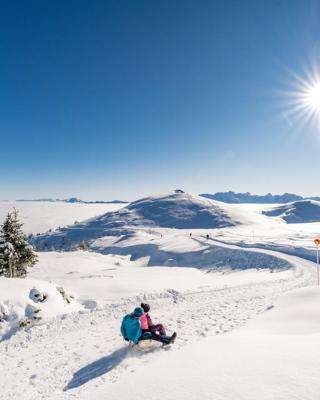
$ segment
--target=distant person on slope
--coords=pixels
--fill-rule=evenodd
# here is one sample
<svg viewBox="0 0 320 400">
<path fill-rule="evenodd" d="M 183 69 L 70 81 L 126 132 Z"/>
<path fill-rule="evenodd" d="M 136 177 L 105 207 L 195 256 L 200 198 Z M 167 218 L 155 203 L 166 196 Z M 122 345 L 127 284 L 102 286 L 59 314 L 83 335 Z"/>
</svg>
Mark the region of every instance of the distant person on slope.
<svg viewBox="0 0 320 400">
<path fill-rule="evenodd" d="M 173 335 L 171 338 L 166 336 L 157 335 L 150 332 L 142 332 L 140 321 L 140 317 L 144 314 L 144 310 L 138 306 L 134 311 L 134 312 L 125 316 L 122 321 L 121 328 L 121 333 L 125 340 L 133 342 L 134 344 L 138 344 L 142 340 L 153 340 L 158 341 L 164 344 L 168 344 L 173 343 L 176 336 Z"/>
</svg>

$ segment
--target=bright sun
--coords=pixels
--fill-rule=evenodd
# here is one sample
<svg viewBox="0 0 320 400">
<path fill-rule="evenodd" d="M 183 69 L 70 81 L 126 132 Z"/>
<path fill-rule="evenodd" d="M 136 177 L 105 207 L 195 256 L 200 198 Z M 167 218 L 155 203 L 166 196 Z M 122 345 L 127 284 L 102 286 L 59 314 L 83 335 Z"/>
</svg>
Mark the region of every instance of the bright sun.
<svg viewBox="0 0 320 400">
<path fill-rule="evenodd" d="M 311 87 L 310 88 L 306 94 L 306 101 L 307 105 L 313 109 L 313 111 L 320 112 L 320 82 L 317 82 L 316 84 Z"/>
<path fill-rule="evenodd" d="M 285 106 L 286 110 L 283 115 L 290 126 L 302 127 L 311 124 L 309 125 L 319 133 L 320 129 L 320 66 L 315 67 L 308 69 L 306 68 L 304 72 L 304 76 L 295 73 L 291 71 L 288 71 L 291 79 L 291 90 L 282 92 L 282 93 L 286 98 L 286 104 Z"/>
</svg>

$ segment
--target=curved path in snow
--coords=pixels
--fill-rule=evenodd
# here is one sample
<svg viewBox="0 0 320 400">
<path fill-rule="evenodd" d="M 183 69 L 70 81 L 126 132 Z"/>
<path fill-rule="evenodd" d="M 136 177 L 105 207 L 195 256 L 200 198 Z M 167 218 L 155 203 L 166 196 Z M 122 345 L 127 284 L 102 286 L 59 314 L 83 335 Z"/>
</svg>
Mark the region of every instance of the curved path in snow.
<svg viewBox="0 0 320 400">
<path fill-rule="evenodd" d="M 28 331 L 20 331 L 8 341 L 0 342 L 0 375 L 4 380 L 0 394 L 0 400 L 81 399 L 82 395 L 88 395 L 91 389 L 102 384 L 111 384 L 120 379 L 125 372 L 134 372 L 142 363 L 146 363 L 156 355 L 161 356 L 163 349 L 156 346 L 138 350 L 130 350 L 117 333 L 124 311 L 134 307 L 140 299 L 126 299 L 120 304 L 111 304 L 102 309 L 82 312 L 55 319 L 49 323 L 37 326 Z M 247 320 L 264 311 L 273 304 L 274 300 L 286 291 L 314 283 L 315 275 L 314 263 L 303 259 L 271 251 L 251 248 L 251 250 L 275 255 L 291 262 L 294 267 L 289 277 L 284 279 L 283 274 L 271 281 L 185 293 L 169 292 L 168 296 L 152 300 L 152 314 L 156 321 L 164 322 L 169 333 L 176 329 L 178 333 L 176 344 L 165 351 L 172 351 L 204 336 L 214 335 L 228 332 L 245 324 Z"/>
</svg>

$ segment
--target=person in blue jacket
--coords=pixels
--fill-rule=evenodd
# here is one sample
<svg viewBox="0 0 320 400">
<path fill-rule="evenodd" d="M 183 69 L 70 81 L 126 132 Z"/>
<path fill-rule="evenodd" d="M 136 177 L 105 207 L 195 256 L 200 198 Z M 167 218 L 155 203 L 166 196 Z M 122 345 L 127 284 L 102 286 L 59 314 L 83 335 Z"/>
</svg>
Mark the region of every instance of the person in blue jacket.
<svg viewBox="0 0 320 400">
<path fill-rule="evenodd" d="M 144 314 L 144 313 L 143 309 L 139 307 L 136 308 L 135 308 L 134 312 L 125 316 L 122 321 L 121 328 L 121 333 L 124 338 L 129 341 L 131 341 L 136 344 L 137 344 L 143 333 L 141 327 L 139 318 Z"/>
<path fill-rule="evenodd" d="M 158 341 L 164 344 L 168 344 L 173 343 L 176 336 L 176 334 L 171 337 L 164 336 L 158 335 L 148 332 L 143 333 L 141 327 L 140 321 L 140 317 L 144 314 L 144 310 L 140 307 L 136 307 L 134 312 L 125 316 L 122 321 L 121 328 L 121 333 L 125 340 L 133 342 L 134 344 L 138 344 L 140 340 L 145 340 L 149 339 L 153 340 Z"/>
</svg>

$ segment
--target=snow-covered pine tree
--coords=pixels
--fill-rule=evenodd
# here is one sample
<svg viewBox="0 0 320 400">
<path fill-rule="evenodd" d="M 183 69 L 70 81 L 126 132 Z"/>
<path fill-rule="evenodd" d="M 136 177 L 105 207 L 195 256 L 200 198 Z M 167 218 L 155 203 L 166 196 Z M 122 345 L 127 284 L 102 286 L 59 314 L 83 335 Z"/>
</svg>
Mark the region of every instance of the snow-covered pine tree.
<svg viewBox="0 0 320 400">
<path fill-rule="evenodd" d="M 38 258 L 32 248 L 28 243 L 26 237 L 21 228 L 23 224 L 18 219 L 18 212 L 15 208 L 12 212 L 8 214 L 1 228 L 0 235 L 0 275 L 4 275 L 8 277 L 24 277 L 27 272 L 27 267 L 32 266 L 37 262 Z"/>
</svg>

